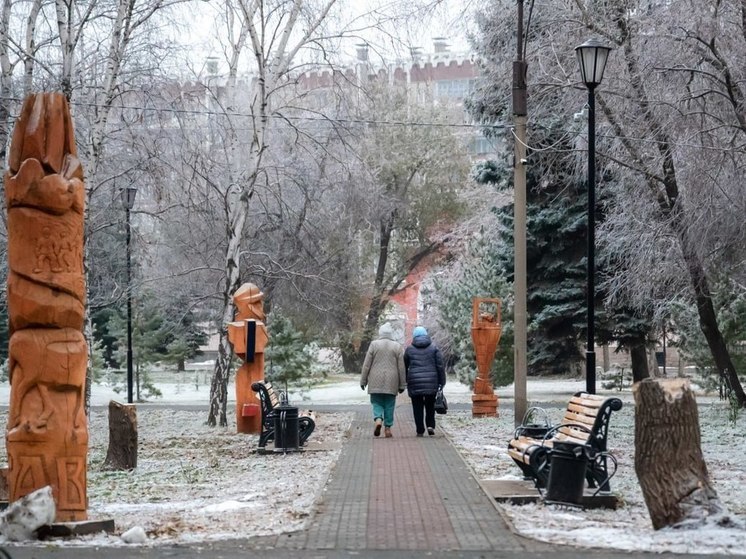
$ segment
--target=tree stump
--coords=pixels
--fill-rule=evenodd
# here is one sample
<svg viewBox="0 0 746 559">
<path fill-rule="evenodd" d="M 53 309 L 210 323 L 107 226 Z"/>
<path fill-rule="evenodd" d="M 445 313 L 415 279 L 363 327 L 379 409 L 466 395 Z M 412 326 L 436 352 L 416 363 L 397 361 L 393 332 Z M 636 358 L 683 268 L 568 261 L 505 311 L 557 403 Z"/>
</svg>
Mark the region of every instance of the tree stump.
<svg viewBox="0 0 746 559">
<path fill-rule="evenodd" d="M 137 426 L 136 406 L 129 404 L 121 404 L 115 401 L 109 401 L 109 444 L 105 461 L 103 467 L 110 470 L 131 470 L 137 468 L 138 435 Z"/>
<path fill-rule="evenodd" d="M 653 525 L 656 530 L 667 526 L 692 527 L 713 523 L 723 526 L 732 526 L 733 522 L 711 484 L 701 449 L 701 441 L 696 402 L 687 380 L 681 379 L 646 379 L 634 385 L 633 390 L 636 408 L 635 415 L 635 469 Z"/>
</svg>

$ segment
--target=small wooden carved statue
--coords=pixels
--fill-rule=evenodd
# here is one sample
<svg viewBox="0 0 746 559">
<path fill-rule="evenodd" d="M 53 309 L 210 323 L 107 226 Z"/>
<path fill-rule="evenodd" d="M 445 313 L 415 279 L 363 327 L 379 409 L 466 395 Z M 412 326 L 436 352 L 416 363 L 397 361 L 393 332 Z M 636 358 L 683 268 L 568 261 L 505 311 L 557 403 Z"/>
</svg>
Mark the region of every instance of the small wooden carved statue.
<svg viewBox="0 0 746 559">
<path fill-rule="evenodd" d="M 233 297 L 236 308 L 236 321 L 228 323 L 228 337 L 236 354 L 245 361 L 236 374 L 236 408 L 237 432 L 257 434 L 261 433 L 261 412 L 259 396 L 250 388 L 253 383 L 264 380 L 264 352 L 268 341 L 263 304 L 264 295 L 255 284 L 245 283 L 237 290 Z"/>
<path fill-rule="evenodd" d="M 474 298 L 473 303 L 473 308 L 471 334 L 476 356 L 477 366 L 477 371 L 472 398 L 473 406 L 472 412 L 474 417 L 497 417 L 498 398 L 494 393 L 490 377 L 491 366 L 501 334 L 501 300 L 492 298 Z M 483 305 L 489 305 L 491 310 L 483 310 Z"/>
<path fill-rule="evenodd" d="M 87 345 L 83 333 L 85 286 L 83 266 L 84 187 L 82 167 L 77 158 L 72 123 L 67 102 L 62 94 L 44 93 L 29 96 L 25 101 L 13 134 L 5 185 L 8 226 L 8 253 L 9 267 L 7 288 L 10 332 L 9 353 L 9 372 L 11 384 L 7 432 L 9 500 L 14 501 L 46 485 L 52 485 L 55 500 L 57 521 L 78 521 L 87 519 L 87 465 L 88 431 L 84 405 L 84 391 L 87 362 Z"/>
</svg>

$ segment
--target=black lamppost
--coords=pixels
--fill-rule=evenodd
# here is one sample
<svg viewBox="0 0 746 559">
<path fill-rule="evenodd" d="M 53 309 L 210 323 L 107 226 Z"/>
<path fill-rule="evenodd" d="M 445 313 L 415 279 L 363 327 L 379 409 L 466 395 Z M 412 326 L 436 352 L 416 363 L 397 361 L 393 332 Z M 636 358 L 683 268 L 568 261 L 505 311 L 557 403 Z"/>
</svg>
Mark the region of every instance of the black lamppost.
<svg viewBox="0 0 746 559">
<path fill-rule="evenodd" d="M 133 404 L 133 363 L 132 340 L 132 316 L 131 293 L 131 235 L 130 212 L 134 205 L 137 189 L 135 186 L 127 186 L 120 191 L 126 214 L 126 275 L 127 309 L 127 403 Z"/>
<path fill-rule="evenodd" d="M 594 285 L 595 263 L 595 117 L 595 88 L 601 83 L 607 60 L 611 48 L 606 46 L 596 39 L 591 39 L 575 48 L 580 68 L 581 78 L 588 90 L 588 222 L 587 249 L 587 339 L 586 362 L 586 391 L 591 394 L 595 394 L 595 347 L 594 324 L 594 301 L 595 289 Z"/>
</svg>

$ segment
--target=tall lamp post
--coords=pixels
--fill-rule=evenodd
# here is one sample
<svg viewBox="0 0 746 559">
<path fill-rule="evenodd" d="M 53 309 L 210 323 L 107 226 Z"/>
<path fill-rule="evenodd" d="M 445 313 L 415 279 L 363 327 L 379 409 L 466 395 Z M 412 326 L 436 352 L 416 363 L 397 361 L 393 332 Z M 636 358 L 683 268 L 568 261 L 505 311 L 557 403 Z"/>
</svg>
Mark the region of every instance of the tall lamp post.
<svg viewBox="0 0 746 559">
<path fill-rule="evenodd" d="M 611 49 L 596 39 L 590 39 L 575 48 L 580 69 L 581 78 L 588 90 L 588 211 L 587 258 L 587 338 L 586 361 L 586 393 L 595 394 L 595 347 L 594 324 L 594 301 L 595 289 L 594 285 L 595 263 L 595 151 L 595 88 L 601 83 L 609 53 Z"/>
<path fill-rule="evenodd" d="M 127 304 L 127 400 L 128 404 L 133 404 L 133 362 L 132 339 L 132 319 L 131 276 L 131 230 L 130 213 L 135 201 L 137 190 L 136 186 L 127 186 L 120 191 L 126 214 L 126 282 Z"/>
<path fill-rule="evenodd" d="M 514 245 L 515 249 L 514 264 L 514 423 L 516 427 L 521 424 L 527 409 L 527 392 L 526 388 L 527 366 L 527 270 L 526 241 L 527 234 L 526 217 L 527 109 L 527 66 L 524 49 L 523 0 L 517 0 L 517 44 L 516 59 L 513 64 L 512 102 L 515 131 L 514 154 Z"/>
</svg>

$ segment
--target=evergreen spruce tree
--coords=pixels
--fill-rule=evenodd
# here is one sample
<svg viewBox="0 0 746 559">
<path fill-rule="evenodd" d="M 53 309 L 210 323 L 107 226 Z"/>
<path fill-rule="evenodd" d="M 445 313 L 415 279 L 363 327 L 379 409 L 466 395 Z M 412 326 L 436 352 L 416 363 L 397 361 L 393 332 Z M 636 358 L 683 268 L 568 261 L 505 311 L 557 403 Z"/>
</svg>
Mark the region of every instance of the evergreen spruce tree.
<svg viewBox="0 0 746 559">
<path fill-rule="evenodd" d="M 527 175 L 527 262 L 528 360 L 531 374 L 579 373 L 582 369 L 587 328 L 587 182 L 577 180 L 571 135 L 563 124 L 558 123 L 553 127 L 541 128 L 536 131 L 533 141 L 541 145 L 552 145 L 551 150 L 531 152 Z M 644 354 L 650 329 L 650 318 L 628 308 L 609 306 L 599 285 L 605 269 L 613 264 L 611 260 L 598 245 L 596 251 L 596 282 L 595 303 L 596 339 L 598 343 L 618 342 L 620 348 L 643 353 L 643 357 L 633 361 L 636 381 L 647 376 L 647 367 Z M 514 255 L 514 208 L 511 204 L 495 209 L 499 224 L 499 240 L 493 246 L 498 267 L 508 282 L 513 283 Z M 476 169 L 475 176 L 479 182 L 494 185 L 498 190 L 513 187 L 509 177 L 513 169 L 501 168 L 494 162 L 485 162 Z M 608 187 L 612 177 L 608 174 L 598 182 L 596 194 L 596 223 L 603 221 L 604 200 L 609 196 Z"/>
<path fill-rule="evenodd" d="M 309 382 L 315 359 L 306 349 L 306 345 L 302 333 L 295 329 L 291 320 L 275 311 L 269 316 L 268 325 L 270 341 L 265 352 L 265 375 L 268 380 L 279 386 L 301 386 Z"/>
<path fill-rule="evenodd" d="M 529 152 L 530 162 L 527 173 L 527 305 L 529 323 L 528 351 L 529 367 L 532 374 L 577 372 L 584 359 L 580 349 L 586 325 L 585 315 L 587 203 L 586 186 L 575 179 L 575 162 L 572 152 L 571 137 L 562 124 L 538 130 L 532 140 L 538 144 L 552 144 L 552 150 Z M 514 208 L 512 204 L 495 209 L 499 223 L 499 242 L 493 246 L 499 266 L 508 282 L 513 283 L 514 250 L 513 228 Z M 494 162 L 481 165 L 476 174 L 477 180 L 493 184 L 497 189 L 512 188 L 512 181 L 504 180 L 509 169 L 498 170 Z"/>
<path fill-rule="evenodd" d="M 491 371 L 491 379 L 494 386 L 503 386 L 513 382 L 513 341 L 512 286 L 508 283 L 499 253 L 494 250 L 493 239 L 483 234 L 470 243 L 467 254 L 460 263 L 460 271 L 448 281 L 436 280 L 434 284 L 434 294 L 438 299 L 438 322 L 441 339 L 436 340 L 444 354 L 448 356 L 458 379 L 467 384 L 472 384 L 476 374 L 475 354 L 471 337 L 472 302 L 475 297 L 496 297 L 502 300 L 502 333 Z M 426 292 L 422 292 L 425 297 L 430 295 Z"/>
</svg>

